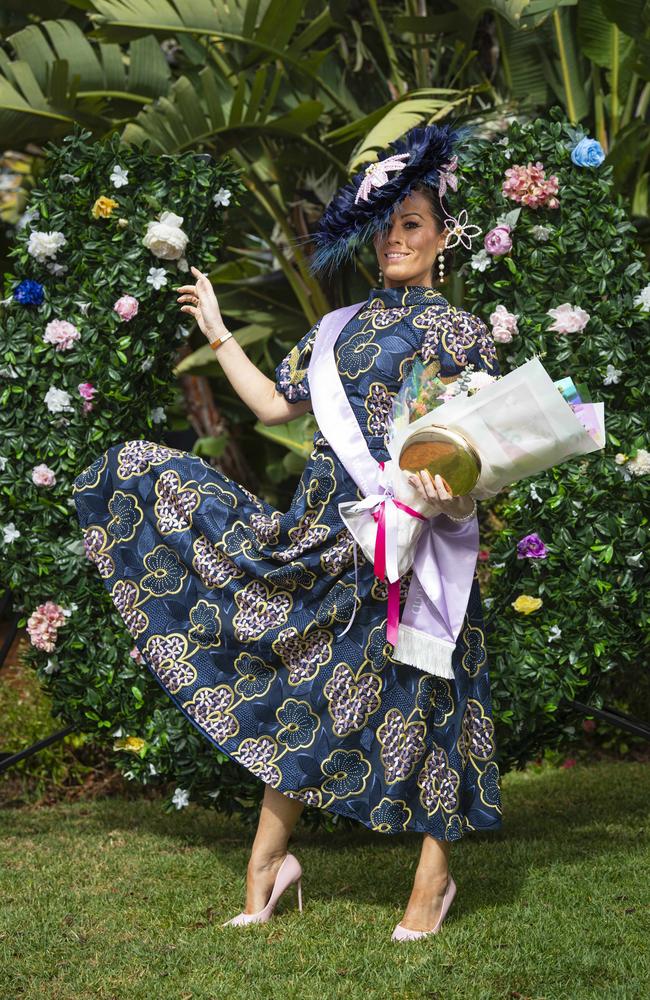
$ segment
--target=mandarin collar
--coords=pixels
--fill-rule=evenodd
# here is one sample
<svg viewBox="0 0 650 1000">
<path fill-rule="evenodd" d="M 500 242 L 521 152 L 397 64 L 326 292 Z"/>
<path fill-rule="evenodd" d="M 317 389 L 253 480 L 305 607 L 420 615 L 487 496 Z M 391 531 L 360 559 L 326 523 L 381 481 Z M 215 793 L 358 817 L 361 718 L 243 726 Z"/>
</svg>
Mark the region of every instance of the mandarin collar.
<svg viewBox="0 0 650 1000">
<path fill-rule="evenodd" d="M 415 285 L 408 285 L 396 287 L 379 287 L 370 289 L 368 302 L 379 300 L 383 303 L 385 308 L 393 308 L 401 306 L 438 304 L 447 302 L 446 298 L 439 292 L 431 286 Z"/>
</svg>

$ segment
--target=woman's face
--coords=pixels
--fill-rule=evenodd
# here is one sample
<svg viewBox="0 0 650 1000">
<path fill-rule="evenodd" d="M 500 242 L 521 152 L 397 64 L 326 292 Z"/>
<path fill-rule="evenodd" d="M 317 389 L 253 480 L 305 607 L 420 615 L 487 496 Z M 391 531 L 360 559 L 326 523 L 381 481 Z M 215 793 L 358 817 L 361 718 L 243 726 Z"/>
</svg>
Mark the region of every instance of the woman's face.
<svg viewBox="0 0 650 1000">
<path fill-rule="evenodd" d="M 439 233 L 427 197 L 419 191 L 415 191 L 405 198 L 395 210 L 385 231 L 376 233 L 373 240 L 379 265 L 384 275 L 384 287 L 398 287 L 407 285 L 424 285 L 431 286 L 434 261 L 439 249 L 443 249 L 447 229 Z"/>
</svg>

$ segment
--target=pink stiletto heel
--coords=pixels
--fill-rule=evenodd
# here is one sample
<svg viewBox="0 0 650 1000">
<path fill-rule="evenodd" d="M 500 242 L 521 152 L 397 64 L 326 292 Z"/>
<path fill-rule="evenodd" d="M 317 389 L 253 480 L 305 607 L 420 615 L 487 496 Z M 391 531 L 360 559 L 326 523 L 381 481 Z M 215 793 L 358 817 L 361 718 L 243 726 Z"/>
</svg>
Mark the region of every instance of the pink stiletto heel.
<svg viewBox="0 0 650 1000">
<path fill-rule="evenodd" d="M 235 926 L 253 923 L 263 923 L 268 921 L 273 913 L 280 897 L 290 885 L 297 883 L 299 909 L 302 913 L 302 894 L 301 883 L 302 869 L 300 864 L 293 854 L 287 853 L 277 873 L 269 900 L 263 909 L 255 913 L 250 914 L 242 912 L 224 923 L 221 926 L 235 925 Z"/>
<path fill-rule="evenodd" d="M 392 935 L 392 940 L 409 940 L 418 938 L 437 933 L 447 913 L 456 893 L 456 885 L 450 874 L 448 884 L 443 898 L 441 911 L 438 920 L 432 929 L 428 930 L 414 930 L 403 927 L 400 922 L 395 928 Z"/>
</svg>

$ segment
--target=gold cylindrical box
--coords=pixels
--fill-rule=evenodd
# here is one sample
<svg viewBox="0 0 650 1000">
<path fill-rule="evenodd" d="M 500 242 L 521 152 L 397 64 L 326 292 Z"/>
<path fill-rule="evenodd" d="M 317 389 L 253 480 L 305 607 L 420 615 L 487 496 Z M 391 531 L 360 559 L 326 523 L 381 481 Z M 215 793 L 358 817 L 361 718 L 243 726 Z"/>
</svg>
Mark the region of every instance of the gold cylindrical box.
<svg viewBox="0 0 650 1000">
<path fill-rule="evenodd" d="M 481 472 L 481 460 L 477 451 L 463 434 L 440 425 L 430 424 L 413 432 L 405 441 L 399 456 L 399 467 L 414 473 L 426 468 L 433 478 L 438 473 L 445 480 L 454 496 L 467 495 L 477 483 Z"/>
</svg>

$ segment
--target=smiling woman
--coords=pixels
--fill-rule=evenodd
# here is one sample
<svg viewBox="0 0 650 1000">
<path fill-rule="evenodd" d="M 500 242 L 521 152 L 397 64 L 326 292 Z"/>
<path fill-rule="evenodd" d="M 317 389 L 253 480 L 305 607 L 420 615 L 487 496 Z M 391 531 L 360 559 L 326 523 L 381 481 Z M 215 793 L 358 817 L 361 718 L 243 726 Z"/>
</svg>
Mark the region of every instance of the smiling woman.
<svg viewBox="0 0 650 1000">
<path fill-rule="evenodd" d="M 449 214 L 441 207 L 441 200 L 431 187 L 421 184 L 414 187 L 413 192 L 403 200 L 396 209 L 386 229 L 375 234 L 373 241 L 380 271 L 383 275 L 385 287 L 396 287 L 402 285 L 433 285 L 436 256 L 443 265 L 440 271 L 453 267 L 454 249 L 445 247 L 445 241 L 450 232 L 444 223 Z"/>
<path fill-rule="evenodd" d="M 338 813 L 381 833 L 419 832 L 425 836 L 411 901 L 394 939 L 436 931 L 456 890 L 447 865 L 450 843 L 473 831 L 497 830 L 501 824 L 500 789 L 480 596 L 475 566 L 478 540 L 475 509 L 462 510 L 466 497 L 452 497 L 442 483 L 419 479 L 417 489 L 428 500 L 430 533 L 454 548 L 452 589 L 461 593 L 451 640 L 425 635 L 434 651 L 419 670 L 389 638 L 387 609 L 408 601 L 415 572 L 391 585 L 366 557 L 359 558 L 338 506 L 364 498 L 356 472 L 342 456 L 341 440 L 350 441 L 373 475 L 389 460 L 386 437 L 392 402 L 416 361 L 436 366 L 442 378 L 455 378 L 468 364 L 498 375 L 495 349 L 484 323 L 452 305 L 431 286 L 434 259 L 447 238 L 424 188 L 389 206 L 384 229 L 374 245 L 388 278 L 385 288 L 371 288 L 366 299 L 320 318 L 277 366 L 274 381 L 264 376 L 226 329 L 210 279 L 193 266 L 194 283 L 179 287 L 179 304 L 196 320 L 237 393 L 265 423 L 291 419 L 311 408 L 320 415 L 312 449 L 288 512 L 277 510 L 194 455 L 140 440 L 114 444 L 76 478 L 75 500 L 89 550 L 146 664 L 174 702 L 206 739 L 265 783 L 264 801 L 248 868 L 247 908 L 229 922 L 235 925 L 267 921 L 281 892 L 301 877 L 301 867 L 286 845 L 305 804 Z M 449 167 L 452 143 L 447 132 L 432 126 L 407 137 L 408 150 L 395 160 L 413 183 Z M 373 222 L 373 207 L 350 198 L 347 234 L 354 233 L 356 212 Z M 444 617 L 446 604 L 425 592 L 416 599 Z M 327 435 L 322 399 L 341 418 Z M 373 199 L 384 171 L 375 170 L 364 190 Z"/>
</svg>

